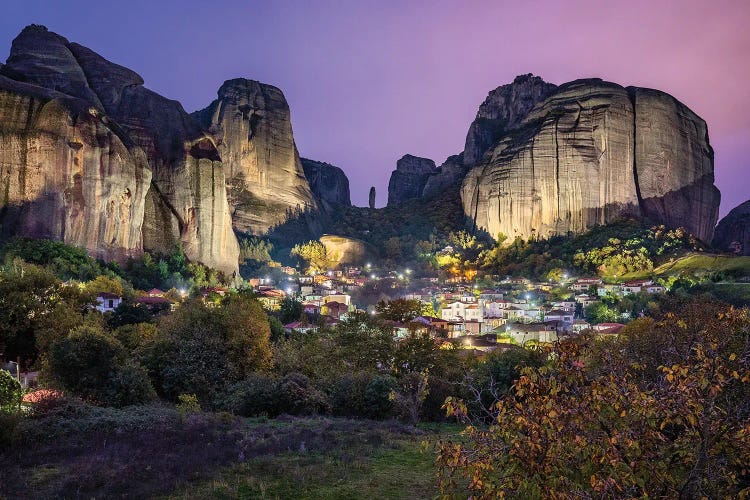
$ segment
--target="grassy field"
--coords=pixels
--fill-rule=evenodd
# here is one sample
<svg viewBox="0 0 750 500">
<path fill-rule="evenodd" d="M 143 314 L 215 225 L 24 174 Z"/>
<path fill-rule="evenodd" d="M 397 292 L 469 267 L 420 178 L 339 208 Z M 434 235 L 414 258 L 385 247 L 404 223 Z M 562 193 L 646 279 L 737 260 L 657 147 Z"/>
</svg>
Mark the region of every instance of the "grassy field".
<svg viewBox="0 0 750 500">
<path fill-rule="evenodd" d="M 374 421 L 340 418 L 283 416 L 276 419 L 244 419 L 225 414 L 206 413 L 181 415 L 169 406 L 132 407 L 119 410 L 74 406 L 40 417 L 28 417 L 18 426 L 11 446 L 0 450 L 0 498 L 381 498 L 431 498 L 437 495 L 434 445 L 442 436 L 457 436 L 461 427 L 454 425 L 413 427 L 393 421 Z"/>
<path fill-rule="evenodd" d="M 750 276 L 750 256 L 736 256 L 717 254 L 691 253 L 684 256 L 656 267 L 653 271 L 647 272 L 630 273 L 621 277 L 622 280 L 643 278 L 651 276 L 663 277 L 674 276 L 685 276 L 702 277 L 721 272 Z"/>
<path fill-rule="evenodd" d="M 386 445 L 375 448 L 368 446 L 343 447 L 323 452 L 298 452 L 257 457 L 242 464 L 233 466 L 217 472 L 212 479 L 187 486 L 168 496 L 175 499 L 190 498 L 196 499 L 209 498 L 225 499 L 244 498 L 275 499 L 342 499 L 365 498 L 421 499 L 435 497 L 438 493 L 435 481 L 434 457 L 429 444 L 431 436 L 424 435 L 417 439 L 411 437 L 406 439 L 397 437 Z"/>
</svg>

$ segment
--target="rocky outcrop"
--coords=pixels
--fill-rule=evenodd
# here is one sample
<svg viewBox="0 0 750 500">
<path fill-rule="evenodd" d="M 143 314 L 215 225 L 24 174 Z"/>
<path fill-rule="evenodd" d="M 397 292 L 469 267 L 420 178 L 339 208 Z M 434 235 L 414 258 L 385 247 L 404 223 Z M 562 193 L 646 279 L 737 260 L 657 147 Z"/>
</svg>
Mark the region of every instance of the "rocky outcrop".
<svg viewBox="0 0 750 500">
<path fill-rule="evenodd" d="M 388 197 L 387 206 L 395 206 L 409 200 L 421 197 L 429 176 L 435 173 L 436 167 L 433 160 L 406 154 L 397 161 L 397 166 L 391 175 L 388 188 Z"/>
<path fill-rule="evenodd" d="M 83 248 L 98 258 L 119 260 L 140 254 L 143 248 L 141 228 L 147 191 L 151 178 L 145 154 L 101 113 L 86 101 L 40 87 L 22 83 L 0 76 L 0 223 L 3 235 L 54 239 Z"/>
<path fill-rule="evenodd" d="M 716 228 L 713 244 L 716 248 L 740 255 L 750 255 L 750 199 L 731 210 L 718 224 Z"/>
<path fill-rule="evenodd" d="M 479 227 L 495 237 L 501 233 L 510 239 L 540 237 L 579 232 L 626 217 L 640 217 L 673 227 L 681 226 L 705 241 L 710 241 L 718 212 L 719 194 L 713 183 L 713 152 L 708 142 L 705 122 L 669 95 L 653 90 L 623 87 L 596 79 L 574 81 L 557 88 L 523 115 L 507 113 L 502 122 L 503 132 L 467 175 L 462 184 L 462 200 L 465 214 Z M 481 140 L 467 139 L 467 144 L 482 144 Z"/>
<path fill-rule="evenodd" d="M 376 190 L 374 186 L 371 186 L 368 197 L 368 205 L 370 209 L 375 209 L 376 197 Z"/>
<path fill-rule="evenodd" d="M 422 194 L 422 198 L 433 198 L 439 195 L 449 188 L 460 184 L 465 177 L 469 169 L 463 164 L 463 153 L 458 155 L 450 156 L 442 165 L 438 167 L 433 175 L 429 176 L 425 184 Z"/>
<path fill-rule="evenodd" d="M 340 168 L 333 165 L 304 158 L 301 158 L 304 174 L 319 207 L 329 214 L 342 207 L 351 207 L 349 181 L 345 173 Z"/>
<path fill-rule="evenodd" d="M 354 265 L 363 264 L 368 257 L 374 254 L 365 242 L 354 238 L 336 235 L 322 235 L 319 240 L 326 247 L 327 255 L 338 265 Z"/>
<path fill-rule="evenodd" d="M 233 223 L 236 230 L 256 234 L 264 234 L 269 228 L 285 221 L 290 214 L 314 209 L 316 204 L 304 172 L 293 138 L 289 107 L 283 94 L 278 88 L 251 80 L 236 79 L 225 82 L 218 91 L 218 98 L 206 108 L 192 114 L 213 136 L 224 164 Z"/>
<path fill-rule="evenodd" d="M 430 175 L 424 185 L 421 196 L 425 198 L 433 198 L 448 189 L 453 188 L 461 183 L 470 169 L 481 161 L 486 151 L 511 130 L 517 127 L 533 108 L 551 94 L 556 88 L 555 84 L 546 83 L 539 77 L 528 74 L 516 77 L 512 83 L 500 86 L 489 93 L 486 99 L 480 106 L 476 116 L 470 127 L 466 137 L 464 151 L 457 155 L 451 156 Z"/>
<path fill-rule="evenodd" d="M 479 163 L 486 151 L 510 130 L 516 128 L 536 104 L 547 98 L 556 88 L 555 84 L 546 83 L 540 77 L 530 74 L 517 76 L 511 84 L 502 85 L 490 92 L 485 100 L 480 106 L 476 116 L 469 129 L 466 139 L 462 160 L 464 165 L 473 166 Z"/>
<path fill-rule="evenodd" d="M 25 163 L 27 169 L 39 169 L 39 178 L 64 179 L 68 174 L 60 159 L 69 154 L 64 143 L 83 144 L 76 149 L 89 159 L 72 158 L 74 167 L 85 161 L 94 164 L 97 151 L 87 151 L 86 144 L 98 144 L 102 150 L 99 172 L 103 182 L 130 188 L 130 231 L 143 236 L 128 237 L 128 246 L 121 253 L 132 253 L 140 250 L 171 251 L 179 242 L 189 259 L 229 272 L 236 271 L 239 249 L 232 228 L 221 159 L 213 141 L 176 101 L 169 100 L 143 87 L 143 79 L 133 72 L 110 62 L 93 52 L 39 26 L 29 26 L 14 40 L 10 56 L 1 71 L 7 77 L 29 85 L 12 87 L 9 92 L 22 99 L 54 91 L 53 102 L 76 102 L 101 122 L 87 140 L 76 141 L 74 132 L 57 127 L 60 138 L 53 144 L 48 141 L 50 151 L 35 164 L 33 155 L 20 159 L 19 165 Z M 6 115 L 2 127 L 25 127 L 27 135 L 41 131 L 30 110 L 26 115 Z M 89 197 L 82 202 L 93 212 L 109 215 L 103 199 Z M 108 248 L 87 232 L 77 244 L 90 250 Z M 48 236 L 73 242 L 72 237 L 47 231 Z M 38 202 L 41 195 L 24 192 L 30 203 Z M 6 142 L 0 149 L 1 154 L 13 154 Z M 70 112 L 74 128 L 82 115 Z M 84 187 L 89 179 L 84 172 L 79 175 Z M 54 195 L 60 185 L 46 184 Z M 103 139 L 105 131 L 107 127 L 112 133 Z M 120 152 L 127 149 L 129 157 Z M 59 114 L 54 120 L 63 120 Z M 70 177 L 75 181 L 76 171 Z M 145 187 L 136 187 L 139 182 Z"/>
</svg>

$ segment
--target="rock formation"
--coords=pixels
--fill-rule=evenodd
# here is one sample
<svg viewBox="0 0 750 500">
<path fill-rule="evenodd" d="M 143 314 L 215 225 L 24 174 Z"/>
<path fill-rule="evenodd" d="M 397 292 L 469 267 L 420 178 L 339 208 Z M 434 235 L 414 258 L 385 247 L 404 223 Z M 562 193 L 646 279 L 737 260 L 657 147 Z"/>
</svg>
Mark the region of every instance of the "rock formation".
<svg viewBox="0 0 750 500">
<path fill-rule="evenodd" d="M 349 185 L 349 181 L 345 173 L 340 168 L 330 164 L 303 158 L 301 160 L 305 176 L 309 184 L 311 190 L 319 207 L 329 214 L 332 214 L 338 208 L 351 206 Z"/>
<path fill-rule="evenodd" d="M 121 259 L 141 253 L 143 248 L 141 228 L 146 196 L 151 177 L 145 154 L 136 146 L 96 108 L 84 100 L 37 86 L 22 83 L 0 76 L 0 188 L 3 194 L 0 203 L 0 223 L 3 235 L 53 239 L 84 248 L 92 255 L 106 259 Z"/>
<path fill-rule="evenodd" d="M 234 79 L 225 82 L 218 91 L 218 98 L 206 108 L 192 114 L 212 134 L 224 165 L 233 223 L 236 230 L 256 234 L 263 234 L 271 227 L 284 221 L 290 213 L 314 209 L 316 204 L 306 178 L 293 138 L 289 107 L 283 94 L 278 88 L 255 81 L 243 79 Z"/>
<path fill-rule="evenodd" d="M 706 123 L 674 98 L 659 91 L 621 86 L 596 79 L 574 81 L 556 88 L 536 81 L 528 95 L 528 100 L 512 98 L 500 102 L 499 107 L 510 105 L 512 109 L 494 112 L 492 130 L 499 131 L 492 145 L 482 152 L 492 134 L 479 131 L 476 120 L 469 133 L 463 159 L 465 165 L 481 155 L 462 183 L 462 200 L 465 214 L 490 235 L 529 238 L 581 232 L 599 224 L 605 224 L 624 217 L 642 217 L 652 222 L 683 227 L 705 241 L 710 241 L 718 212 L 719 194 L 713 183 L 713 152 L 709 144 Z"/>
<path fill-rule="evenodd" d="M 411 199 L 420 198 L 429 177 L 435 173 L 436 167 L 433 160 L 419 157 L 408 154 L 397 160 L 397 168 L 392 172 L 389 183 L 388 190 L 388 199 L 387 206 L 392 206 L 400 204 Z"/>
<path fill-rule="evenodd" d="M 360 240 L 353 238 L 336 235 L 322 235 L 319 240 L 326 248 L 328 256 L 332 256 L 337 265 L 352 265 L 361 264 L 366 260 L 369 255 L 376 255 L 368 247 L 366 243 Z"/>
<path fill-rule="evenodd" d="M 376 196 L 376 190 L 374 186 L 373 185 L 370 189 L 369 194 L 369 206 L 370 210 L 375 208 Z"/>
<path fill-rule="evenodd" d="M 750 255 L 750 199 L 731 210 L 718 224 L 716 228 L 713 244 L 716 248 L 741 255 Z"/>
</svg>

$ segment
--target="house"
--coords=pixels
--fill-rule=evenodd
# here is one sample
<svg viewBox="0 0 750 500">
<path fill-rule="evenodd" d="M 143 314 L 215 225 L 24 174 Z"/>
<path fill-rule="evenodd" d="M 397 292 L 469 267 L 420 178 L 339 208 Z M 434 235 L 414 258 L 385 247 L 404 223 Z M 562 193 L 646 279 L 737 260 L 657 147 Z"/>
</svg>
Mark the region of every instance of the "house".
<svg viewBox="0 0 750 500">
<path fill-rule="evenodd" d="M 333 293 L 322 297 L 323 304 L 335 301 L 343 304 L 347 306 L 351 306 L 351 296 L 347 294 Z"/>
<path fill-rule="evenodd" d="M 119 295 L 107 292 L 101 292 L 96 296 L 97 305 L 95 306 L 96 310 L 102 313 L 112 312 L 122 303 L 122 299 Z"/>
<path fill-rule="evenodd" d="M 558 321 L 562 323 L 567 326 L 572 325 L 574 320 L 574 316 L 573 312 L 566 311 L 558 309 L 553 309 L 545 313 L 544 317 L 545 321 Z"/>
<path fill-rule="evenodd" d="M 297 321 L 284 325 L 285 332 L 290 333 L 296 332 L 303 333 L 311 332 L 317 331 L 318 327 L 317 326 L 305 321 Z"/>
<path fill-rule="evenodd" d="M 321 314 L 321 307 L 319 304 L 311 302 L 303 302 L 302 304 L 304 313 L 307 314 L 312 315 L 316 315 Z"/>
<path fill-rule="evenodd" d="M 279 310 L 282 301 L 286 295 L 282 290 L 275 289 L 259 290 L 258 299 L 264 307 L 269 310 Z"/>
<path fill-rule="evenodd" d="M 624 283 L 621 286 L 622 293 L 626 295 L 629 294 L 640 293 L 638 292 L 644 291 L 644 287 L 653 286 L 653 280 L 643 279 L 645 280 L 635 280 Z"/>
<path fill-rule="evenodd" d="M 576 333 L 579 333 L 585 330 L 587 330 L 591 328 L 591 324 L 586 321 L 582 319 L 575 319 L 571 327 L 571 330 Z"/>
<path fill-rule="evenodd" d="M 157 296 L 145 295 L 147 296 L 138 297 L 134 299 L 134 303 L 143 305 L 152 311 L 174 310 L 175 305 L 172 301 L 165 297 L 161 296 Z"/>
<path fill-rule="evenodd" d="M 497 316 L 485 316 L 483 324 L 483 331 L 489 332 L 493 331 L 497 328 L 506 324 L 507 320 L 501 315 Z"/>
<path fill-rule="evenodd" d="M 464 322 L 464 328 L 463 330 L 465 335 L 480 335 L 482 328 L 482 323 L 478 321 L 474 320 L 468 320 Z"/>
<path fill-rule="evenodd" d="M 343 315 L 344 319 L 349 311 L 349 306 L 343 303 L 335 301 L 328 301 L 323 304 L 320 309 L 320 312 L 322 315 L 332 317 L 338 319 L 343 319 L 342 317 Z"/>
<path fill-rule="evenodd" d="M 523 345 L 528 342 L 537 343 L 550 343 L 558 340 L 556 326 L 551 323 L 512 323 L 505 326 L 503 331 L 501 330 L 497 333 L 502 333 L 510 337 L 516 343 Z"/>
<path fill-rule="evenodd" d="M 422 326 L 429 331 L 449 331 L 449 321 L 439 318 L 427 316 L 419 316 L 413 320 L 413 323 L 417 324 Z"/>
<path fill-rule="evenodd" d="M 502 316 L 504 310 L 512 306 L 512 302 L 506 300 L 500 299 L 496 299 L 491 301 L 486 301 L 484 304 L 484 314 L 487 316 Z"/>
<path fill-rule="evenodd" d="M 606 284 L 602 284 L 597 287 L 597 296 L 602 297 L 609 295 L 622 295 L 622 290 L 620 285 Z"/>
<path fill-rule="evenodd" d="M 579 278 L 569 287 L 573 290 L 579 292 L 587 291 L 591 286 L 597 286 L 603 283 L 601 278 Z"/>
<path fill-rule="evenodd" d="M 618 323 L 603 323 L 592 326 L 593 330 L 596 332 L 597 336 L 604 338 L 611 337 L 617 337 L 625 325 Z"/>
<path fill-rule="evenodd" d="M 598 302 L 598 297 L 594 297 L 587 294 L 576 295 L 575 298 L 576 302 L 580 303 L 583 308 L 585 308 L 592 304 Z"/>
<path fill-rule="evenodd" d="M 475 304 L 468 304 L 460 301 L 456 301 L 448 304 L 441 309 L 441 318 L 450 321 L 456 321 L 460 320 L 467 321 L 477 321 L 481 322 L 483 319 L 483 313 L 482 308 Z"/>
</svg>

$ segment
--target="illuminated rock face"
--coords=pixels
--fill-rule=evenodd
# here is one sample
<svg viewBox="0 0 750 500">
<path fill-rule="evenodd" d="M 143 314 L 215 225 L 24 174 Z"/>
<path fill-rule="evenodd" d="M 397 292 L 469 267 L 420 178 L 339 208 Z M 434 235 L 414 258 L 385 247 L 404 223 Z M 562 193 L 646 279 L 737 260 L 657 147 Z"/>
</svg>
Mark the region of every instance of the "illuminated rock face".
<svg viewBox="0 0 750 500">
<path fill-rule="evenodd" d="M 147 191 L 152 176 L 143 151 L 132 143 L 86 102 L 60 93 L 0 77 L 0 225 L 5 236 L 15 235 L 28 237 L 53 239 L 84 248 L 98 258 L 121 260 L 141 253 L 143 249 L 141 228 Z"/>
<path fill-rule="evenodd" d="M 493 237 L 503 234 L 511 240 L 516 237 L 527 238 L 582 232 L 596 225 L 609 223 L 625 217 L 638 217 L 672 227 L 681 226 L 705 241 L 711 240 L 718 213 L 719 194 L 713 183 L 713 152 L 709 144 L 705 122 L 674 98 L 659 91 L 621 86 L 596 79 L 576 81 L 560 86 L 535 105 L 523 116 L 516 114 L 463 180 L 461 192 L 465 215 Z M 467 145 L 482 143 L 467 138 Z"/>
<path fill-rule="evenodd" d="M 731 210 L 717 225 L 713 242 L 714 246 L 722 250 L 742 255 L 750 255 L 750 199 Z"/>
<path fill-rule="evenodd" d="M 222 162 L 213 141 L 179 104 L 146 89 L 140 76 L 103 58 L 95 53 L 39 26 L 29 26 L 14 40 L 9 59 L 0 72 L 11 80 L 6 80 L 6 104 L 0 126 L 5 130 L 22 130 L 25 138 L 39 137 L 42 145 L 31 144 L 24 153 L 16 158 L 13 142 L 0 144 L 0 155 L 13 157 L 18 172 L 33 172 L 27 178 L 38 178 L 38 190 L 30 191 L 31 184 L 19 183 L 17 199 L 46 207 L 40 212 L 46 214 L 50 206 L 60 207 L 59 203 L 46 203 L 45 197 L 67 200 L 49 225 L 62 228 L 79 217 L 80 207 L 85 207 L 82 227 L 77 231 L 73 221 L 73 233 L 59 229 L 29 229 L 40 225 L 27 222 L 22 223 L 18 233 L 55 238 L 82 246 L 97 255 L 133 254 L 143 250 L 169 252 L 180 243 L 188 258 L 227 272 L 237 270 L 239 250 L 232 228 Z M 86 218 L 87 213 L 107 218 L 116 213 L 115 222 L 104 224 L 103 241 L 86 226 L 95 218 Z M 24 114 L 18 106 L 27 101 L 30 109 Z M 69 176 L 76 187 L 66 190 Z M 62 110 L 56 110 L 56 103 L 66 103 Z M 81 113 L 77 108 L 91 109 L 90 114 Z M 36 109 L 44 100 L 52 103 Z M 119 235 L 113 239 L 108 236 L 113 232 Z"/>
<path fill-rule="evenodd" d="M 192 114 L 212 135 L 216 143 L 225 168 L 233 224 L 237 230 L 261 235 L 274 225 L 285 221 L 290 213 L 315 209 L 316 203 L 307 181 L 293 137 L 289 107 L 283 94 L 278 88 L 251 80 L 234 79 L 225 82 L 218 91 L 218 99 L 202 110 Z"/>
</svg>

